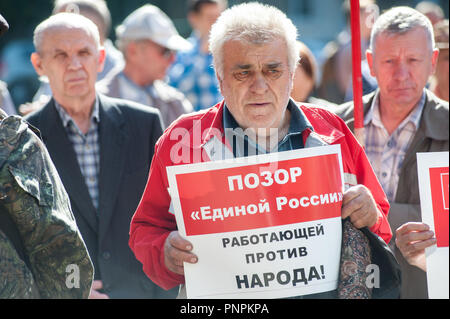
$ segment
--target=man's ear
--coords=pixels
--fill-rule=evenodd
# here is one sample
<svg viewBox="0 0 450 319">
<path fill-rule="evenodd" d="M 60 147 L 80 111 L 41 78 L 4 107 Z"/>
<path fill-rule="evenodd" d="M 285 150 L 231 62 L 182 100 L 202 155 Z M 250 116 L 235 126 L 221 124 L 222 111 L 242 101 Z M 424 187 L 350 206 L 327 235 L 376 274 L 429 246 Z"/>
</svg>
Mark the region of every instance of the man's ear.
<svg viewBox="0 0 450 319">
<path fill-rule="evenodd" d="M 98 61 L 98 68 L 97 72 L 99 73 L 103 71 L 106 56 L 106 52 L 104 48 L 105 47 L 100 47 L 98 53 L 99 54 Z"/>
<path fill-rule="evenodd" d="M 437 64 L 439 55 L 439 49 L 434 49 L 432 53 L 432 62 L 431 60 L 432 66 L 432 70 L 431 74 L 434 74 L 436 69 Z"/>
<path fill-rule="evenodd" d="M 368 65 L 370 69 L 370 73 L 374 78 L 375 76 L 375 75 L 373 67 L 373 54 L 371 50 L 367 50 L 366 53 L 366 57 L 368 64 Z"/>
<path fill-rule="evenodd" d="M 37 52 L 33 52 L 31 55 L 30 60 L 36 72 L 39 76 L 44 76 L 45 74 L 43 69 L 41 56 Z"/>
<path fill-rule="evenodd" d="M 293 88 L 294 86 L 294 82 L 296 71 L 298 67 L 298 64 L 296 70 L 295 69 L 293 73 L 290 72 L 290 78 L 291 78 L 290 82 L 289 95 L 293 94 L 292 93 Z M 313 87 L 314 88 L 315 86 L 315 82 Z"/>
<path fill-rule="evenodd" d="M 215 72 L 216 76 L 217 79 L 219 84 L 219 88 L 220 92 L 223 92 L 222 87 L 222 79 L 218 73 L 217 71 Z"/>
<path fill-rule="evenodd" d="M 127 60 L 133 61 L 138 51 L 138 47 L 137 42 L 133 41 L 131 41 L 127 43 L 125 48 L 124 51 L 124 58 Z"/>
<path fill-rule="evenodd" d="M 191 25 L 192 29 L 196 29 L 198 25 L 198 15 L 195 13 L 190 12 L 187 16 L 188 23 Z"/>
</svg>

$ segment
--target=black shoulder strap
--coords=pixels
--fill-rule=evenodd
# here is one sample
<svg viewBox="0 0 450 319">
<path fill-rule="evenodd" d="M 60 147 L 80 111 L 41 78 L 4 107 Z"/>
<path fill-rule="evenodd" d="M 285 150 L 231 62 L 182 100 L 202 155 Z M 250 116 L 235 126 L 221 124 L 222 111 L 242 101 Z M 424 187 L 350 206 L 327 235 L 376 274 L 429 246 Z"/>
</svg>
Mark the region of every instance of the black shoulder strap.
<svg viewBox="0 0 450 319">
<path fill-rule="evenodd" d="M 7 237 L 11 241 L 19 256 L 25 263 L 31 271 L 30 264 L 27 254 L 25 252 L 23 243 L 16 225 L 11 218 L 2 205 L 0 205 L 0 229 Z"/>
</svg>

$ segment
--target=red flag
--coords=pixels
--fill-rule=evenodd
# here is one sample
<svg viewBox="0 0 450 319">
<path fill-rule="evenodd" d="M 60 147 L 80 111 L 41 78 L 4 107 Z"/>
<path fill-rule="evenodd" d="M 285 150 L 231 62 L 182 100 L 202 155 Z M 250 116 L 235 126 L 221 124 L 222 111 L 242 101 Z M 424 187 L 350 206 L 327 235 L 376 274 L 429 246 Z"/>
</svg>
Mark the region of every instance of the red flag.
<svg viewBox="0 0 450 319">
<path fill-rule="evenodd" d="M 353 90 L 354 112 L 354 127 L 355 135 L 360 144 L 364 146 L 364 131 L 363 114 L 362 91 L 361 57 L 361 46 L 360 23 L 360 9 L 359 0 L 350 0 L 351 8 L 351 24 L 352 46 L 352 68 Z"/>
</svg>

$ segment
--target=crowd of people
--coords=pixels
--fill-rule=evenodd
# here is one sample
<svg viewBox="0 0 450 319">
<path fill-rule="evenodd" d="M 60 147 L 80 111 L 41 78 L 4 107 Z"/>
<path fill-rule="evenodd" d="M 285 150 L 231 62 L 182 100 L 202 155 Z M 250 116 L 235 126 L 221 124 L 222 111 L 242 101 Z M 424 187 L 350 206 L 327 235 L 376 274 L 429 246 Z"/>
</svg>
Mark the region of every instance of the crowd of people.
<svg viewBox="0 0 450 319">
<path fill-rule="evenodd" d="M 255 154 L 273 153 L 325 145 L 340 145 L 345 183 L 341 211 L 343 226 L 341 265 L 353 263 L 357 269 L 351 276 L 342 269 L 338 290 L 298 298 L 428 298 L 426 274 L 425 248 L 436 244 L 435 234 L 421 219 L 416 153 L 449 151 L 449 145 L 449 25 L 441 9 L 432 3 L 421 3 L 416 8 L 394 7 L 367 22 L 376 5 L 375 0 L 360 1 L 364 122 L 365 132 L 364 148 L 354 137 L 354 114 L 351 79 L 351 41 L 348 30 L 326 46 L 328 56 L 321 69 L 310 49 L 298 39 L 297 28 L 285 14 L 274 7 L 253 2 L 229 7 L 226 0 L 188 0 L 187 14 L 194 33 L 187 40 L 180 36 L 170 18 L 156 6 L 147 4 L 130 13 L 116 29 L 116 47 L 108 38 L 112 18 L 104 0 L 56 0 L 52 15 L 35 27 L 33 38 L 35 50 L 30 59 L 42 83 L 32 102 L 14 108 L 5 84 L 0 85 L 0 298 L 186 298 L 184 264 L 198 262 L 193 245 L 178 232 L 170 194 L 167 167 L 222 159 L 207 146 L 214 142 L 230 150 L 219 155 L 237 158 Z M 381 287 L 372 290 L 364 285 L 364 270 L 354 260 L 380 265 L 383 276 Z M 192 151 L 175 158 L 174 151 L 180 143 Z M 202 137 L 198 140 L 177 133 L 193 131 Z M 9 24 L 0 16 L 1 33 L 6 32 Z M 343 3 L 346 13 L 350 11 L 348 1 Z M 355 242 L 358 248 L 346 253 Z"/>
</svg>

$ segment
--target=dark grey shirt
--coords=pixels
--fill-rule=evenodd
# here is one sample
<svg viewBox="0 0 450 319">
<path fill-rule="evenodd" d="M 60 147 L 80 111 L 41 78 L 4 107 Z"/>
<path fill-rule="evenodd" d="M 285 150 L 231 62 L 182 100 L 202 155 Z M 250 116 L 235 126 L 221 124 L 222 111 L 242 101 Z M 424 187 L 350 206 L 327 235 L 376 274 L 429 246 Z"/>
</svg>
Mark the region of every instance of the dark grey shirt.
<svg viewBox="0 0 450 319">
<path fill-rule="evenodd" d="M 239 127 L 239 125 L 225 104 L 223 115 L 223 121 L 226 137 L 233 149 L 234 157 L 242 157 L 246 156 L 278 152 L 304 148 L 303 141 L 301 137 L 302 132 L 306 129 L 313 131 L 313 127 L 299 107 L 290 99 L 287 108 L 291 114 L 290 124 L 288 132 L 278 144 L 269 151 L 257 144 Z"/>
</svg>

